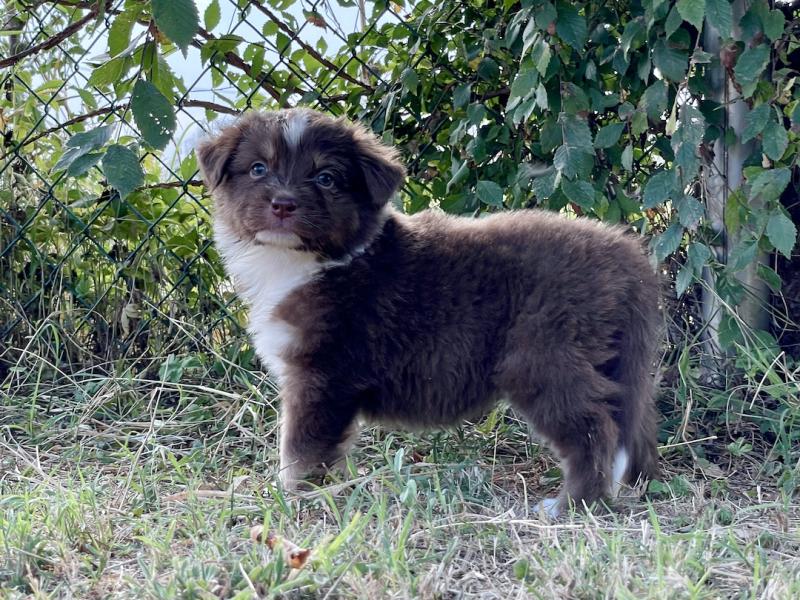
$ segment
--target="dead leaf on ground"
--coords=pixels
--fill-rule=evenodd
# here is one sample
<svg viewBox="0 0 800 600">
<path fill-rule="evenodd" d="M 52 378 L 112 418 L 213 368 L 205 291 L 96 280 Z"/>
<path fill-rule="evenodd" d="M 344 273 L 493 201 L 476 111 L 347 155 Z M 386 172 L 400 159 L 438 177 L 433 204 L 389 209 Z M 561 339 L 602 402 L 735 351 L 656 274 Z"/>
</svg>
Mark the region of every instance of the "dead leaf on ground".
<svg viewBox="0 0 800 600">
<path fill-rule="evenodd" d="M 278 545 L 282 548 L 285 562 L 293 569 L 300 569 L 305 565 L 311 552 L 311 549 L 302 548 L 287 539 L 277 535 L 272 532 L 265 532 L 263 525 L 254 525 L 250 531 L 250 538 L 255 543 L 265 543 L 273 552 Z"/>
<path fill-rule="evenodd" d="M 725 477 L 725 474 L 721 468 L 716 464 L 711 462 L 703 458 L 699 457 L 695 460 L 695 464 L 705 476 L 714 479 L 719 479 Z"/>
</svg>

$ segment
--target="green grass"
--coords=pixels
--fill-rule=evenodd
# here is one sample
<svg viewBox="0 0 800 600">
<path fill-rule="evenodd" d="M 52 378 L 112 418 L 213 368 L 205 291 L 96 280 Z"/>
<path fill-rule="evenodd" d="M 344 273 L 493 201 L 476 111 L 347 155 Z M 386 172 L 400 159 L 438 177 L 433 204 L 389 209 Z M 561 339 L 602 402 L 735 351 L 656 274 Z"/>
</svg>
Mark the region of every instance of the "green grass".
<svg viewBox="0 0 800 600">
<path fill-rule="evenodd" d="M 761 433 L 770 414 L 759 406 L 797 387 L 796 370 L 781 391 L 775 377 L 755 393 L 761 372 L 722 393 L 701 387 L 687 362 L 662 391 L 664 480 L 643 489 L 625 489 L 613 512 L 572 515 L 551 523 L 530 510 L 537 499 L 556 490 L 561 477 L 550 454 L 528 440 L 526 427 L 502 408 L 479 423 L 446 432 L 416 435 L 376 428 L 366 428 L 349 464 L 349 475 L 301 498 L 284 496 L 274 485 L 277 461 L 274 389 L 258 375 L 225 363 L 222 374 L 195 358 L 139 366 L 142 372 L 160 372 L 150 378 L 84 372 L 69 376 L 56 372 L 43 356 L 27 355 L 9 375 L 0 393 L 0 598 L 259 598 L 272 596 L 350 598 L 800 598 L 800 501 L 797 496 L 797 452 L 781 437 Z M 281 554 L 250 540 L 250 528 L 257 524 L 313 552 L 303 570 L 289 570 Z"/>
</svg>

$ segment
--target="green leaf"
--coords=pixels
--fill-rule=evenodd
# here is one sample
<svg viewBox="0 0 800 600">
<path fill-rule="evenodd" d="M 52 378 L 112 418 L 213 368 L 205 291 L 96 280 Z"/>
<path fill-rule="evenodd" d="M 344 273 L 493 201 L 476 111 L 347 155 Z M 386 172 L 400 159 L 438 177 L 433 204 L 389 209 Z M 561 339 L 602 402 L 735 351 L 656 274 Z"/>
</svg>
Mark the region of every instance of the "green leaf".
<svg viewBox="0 0 800 600">
<path fill-rule="evenodd" d="M 109 29 L 108 42 L 109 55 L 113 57 L 123 52 L 129 46 L 132 30 L 140 11 L 138 10 L 128 10 L 118 15 L 113 21 Z"/>
<path fill-rule="evenodd" d="M 204 20 L 205 28 L 208 32 L 212 30 L 219 24 L 221 16 L 220 9 L 218 0 L 212 0 L 210 4 L 207 7 L 204 13 Z"/>
<path fill-rule="evenodd" d="M 484 80 L 490 82 L 494 82 L 498 80 L 500 75 L 500 69 L 498 64 L 493 58 L 485 57 L 480 62 L 477 71 L 478 76 Z"/>
<path fill-rule="evenodd" d="M 504 42 L 507 48 L 511 48 L 519 35 L 520 20 L 529 19 L 522 33 L 523 45 L 520 55 L 521 59 L 525 57 L 533 44 L 540 40 L 542 36 L 540 32 L 542 28 L 538 27 L 533 18 L 530 18 L 530 11 L 518 11 L 508 25 Z"/>
<path fill-rule="evenodd" d="M 89 89 L 84 89 L 83 87 L 73 86 L 72 88 L 79 96 L 87 108 L 93 110 L 97 109 L 97 101 L 96 99 Z"/>
<path fill-rule="evenodd" d="M 683 19 L 694 26 L 698 31 L 701 30 L 703 22 L 705 10 L 705 0 L 678 0 L 676 4 L 677 9 Z"/>
<path fill-rule="evenodd" d="M 516 561 L 513 566 L 513 572 L 516 579 L 520 580 L 524 580 L 528 573 L 529 567 L 528 560 L 523 558 Z"/>
<path fill-rule="evenodd" d="M 657 81 L 646 89 L 639 104 L 646 110 L 648 118 L 655 122 L 660 119 L 667 108 L 668 98 L 668 87 L 666 81 Z"/>
<path fill-rule="evenodd" d="M 554 157 L 554 166 L 571 180 L 578 174 L 591 169 L 594 154 L 590 130 L 586 121 L 574 115 L 569 115 L 562 112 L 559 116 L 559 122 L 561 126 L 563 145 L 558 148 Z"/>
<path fill-rule="evenodd" d="M 664 77 L 674 82 L 681 82 L 685 78 L 688 67 L 688 57 L 685 52 L 669 47 L 663 39 L 656 43 L 653 53 L 653 63 L 657 67 Z"/>
<path fill-rule="evenodd" d="M 539 75 L 537 70 L 533 68 L 527 68 L 519 71 L 513 81 L 510 90 L 509 97 L 506 109 L 510 110 L 519 104 L 520 101 L 524 100 L 533 95 L 538 81 Z"/>
<path fill-rule="evenodd" d="M 470 172 L 469 165 L 469 161 L 466 160 L 459 163 L 457 159 L 454 156 L 451 160 L 452 164 L 451 168 L 452 176 L 446 185 L 446 193 L 450 193 L 451 189 L 465 180 Z"/>
<path fill-rule="evenodd" d="M 176 383 L 182 379 L 185 370 L 201 366 L 199 359 L 195 356 L 187 356 L 180 358 L 176 357 L 171 353 L 161 364 L 159 368 L 159 375 L 162 381 Z"/>
<path fill-rule="evenodd" d="M 102 147 L 110 138 L 112 130 L 112 126 L 101 126 L 87 132 L 76 133 L 65 143 L 66 149 L 52 169 L 53 173 L 67 169 L 68 175 L 77 176 L 77 174 L 69 169 L 74 162 L 78 161 L 87 154 Z M 86 171 L 93 165 L 89 164 L 86 168 Z M 80 165 L 74 168 L 79 169 Z"/>
<path fill-rule="evenodd" d="M 103 156 L 103 152 L 95 152 L 82 155 L 73 160 L 69 165 L 66 170 L 67 175 L 74 177 L 78 177 L 89 171 L 92 167 L 98 163 Z"/>
<path fill-rule="evenodd" d="M 768 285 L 773 292 L 779 292 L 782 286 L 782 280 L 779 274 L 769 267 L 762 264 L 757 264 L 757 276 Z"/>
<path fill-rule="evenodd" d="M 112 126 L 101 126 L 89 131 L 75 134 L 66 142 L 66 146 L 74 148 L 78 148 L 85 152 L 88 152 L 102 147 L 110 139 L 112 131 Z"/>
<path fill-rule="evenodd" d="M 585 119 L 572 115 L 560 113 L 558 121 L 561 126 L 562 138 L 565 144 L 582 149 L 586 152 L 592 153 L 592 145 L 591 132 Z"/>
<path fill-rule="evenodd" d="M 624 123 L 611 123 L 601 128 L 596 135 L 594 144 L 596 148 L 608 148 L 615 145 L 619 139 L 624 129 L 625 125 Z"/>
<path fill-rule="evenodd" d="M 571 82 L 562 83 L 561 89 L 562 107 L 563 112 L 574 114 L 589 111 L 590 107 L 590 102 L 588 97 L 581 87 Z"/>
<path fill-rule="evenodd" d="M 676 288 L 676 296 L 680 298 L 692 282 L 694 278 L 694 274 L 691 268 L 685 265 L 679 270 L 679 271 L 676 277 L 675 290 Z"/>
<path fill-rule="evenodd" d="M 731 316 L 726 314 L 722 318 L 718 327 L 718 339 L 720 344 L 723 349 L 728 349 L 733 348 L 736 343 L 742 344 L 744 339 L 742 332 L 736 319 Z M 727 278 L 718 278 L 718 293 L 723 296 L 723 293 L 719 290 L 720 284 L 727 283 Z M 733 288 L 729 292 L 733 293 Z"/>
<path fill-rule="evenodd" d="M 567 179 L 561 179 L 561 188 L 567 198 L 572 202 L 576 204 L 585 210 L 591 210 L 595 204 L 595 191 L 593 187 L 590 183 L 581 180 L 571 181 Z"/>
<path fill-rule="evenodd" d="M 466 130 L 469 123 L 466 119 L 462 119 L 454 122 L 451 128 L 449 139 L 449 143 L 452 145 L 459 143 L 462 138 L 466 135 Z"/>
<path fill-rule="evenodd" d="M 151 0 L 152 15 L 158 29 L 169 39 L 185 52 L 199 29 L 199 15 L 194 0 Z"/>
<path fill-rule="evenodd" d="M 687 143 L 683 143 L 678 148 L 675 155 L 675 166 L 679 167 L 679 172 L 681 177 L 681 181 L 685 184 L 690 183 L 699 172 L 700 162 L 694 147 Z"/>
<path fill-rule="evenodd" d="M 407 481 L 405 488 L 401 493 L 399 497 L 400 502 L 407 506 L 412 506 L 416 500 L 417 494 L 417 484 L 415 479 L 409 478 Z"/>
<path fill-rule="evenodd" d="M 125 146 L 115 144 L 110 146 L 102 160 L 103 171 L 109 184 L 119 192 L 120 198 L 124 199 L 130 192 L 143 184 L 144 180 L 144 174 L 136 154 Z"/>
<path fill-rule="evenodd" d="M 732 274 L 740 271 L 755 260 L 758 246 L 757 241 L 752 239 L 746 239 L 738 243 L 729 253 L 726 267 Z"/>
<path fill-rule="evenodd" d="M 759 198 L 764 202 L 778 199 L 789 183 L 791 176 L 791 171 L 787 168 L 766 169 L 755 176 L 752 182 L 749 197 L 752 200 Z"/>
<path fill-rule="evenodd" d="M 563 137 L 560 125 L 551 118 L 547 118 L 541 127 L 540 134 L 540 142 L 543 153 L 550 153 L 563 143 Z"/>
<path fill-rule="evenodd" d="M 237 51 L 237 47 L 245 40 L 240 36 L 231 34 L 221 35 L 218 39 L 209 40 L 201 47 L 201 59 L 204 65 L 213 55 L 224 55 L 228 53 Z"/>
<path fill-rule="evenodd" d="M 531 56 L 538 72 L 543 76 L 545 75 L 551 59 L 551 51 L 550 46 L 543 38 L 534 48 Z"/>
<path fill-rule="evenodd" d="M 733 24 L 733 18 L 731 5 L 729 0 L 706 0 L 706 18 L 712 27 L 716 29 L 719 35 L 723 38 L 727 38 L 731 36 Z"/>
<path fill-rule="evenodd" d="M 741 140 L 743 144 L 754 138 L 761 133 L 768 122 L 771 110 L 770 105 L 765 103 L 758 106 L 749 111 L 745 118 L 745 126 Z"/>
<path fill-rule="evenodd" d="M 467 117 L 471 125 L 480 125 L 487 113 L 487 110 L 483 104 L 475 103 L 470 105 L 467 109 Z"/>
<path fill-rule="evenodd" d="M 275 45 L 277 49 L 280 56 L 284 56 L 291 47 L 292 40 L 287 34 L 282 31 L 278 31 L 275 35 Z"/>
<path fill-rule="evenodd" d="M 400 78 L 404 89 L 412 93 L 416 93 L 417 88 L 419 83 L 419 79 L 417 74 L 415 70 L 410 67 L 406 67 L 403 71 Z"/>
<path fill-rule="evenodd" d="M 468 104 L 471 96 L 471 84 L 462 84 L 457 86 L 453 91 L 453 105 L 455 109 L 462 108 Z"/>
<path fill-rule="evenodd" d="M 154 148 L 163 149 L 171 139 L 176 129 L 177 124 L 172 103 L 151 83 L 140 79 L 135 84 L 131 100 L 131 109 L 135 121 L 145 141 Z"/>
<path fill-rule="evenodd" d="M 701 270 L 707 263 L 711 257 L 712 253 L 710 249 L 705 244 L 694 242 L 689 245 L 687 252 L 688 261 L 694 272 L 699 274 Z"/>
<path fill-rule="evenodd" d="M 705 214 L 703 205 L 694 197 L 687 195 L 677 201 L 678 216 L 680 224 L 687 229 L 694 230 Z"/>
<path fill-rule="evenodd" d="M 536 197 L 540 199 L 548 199 L 554 193 L 557 174 L 554 170 L 552 172 L 540 177 L 534 178 L 531 184 L 532 189 Z"/>
<path fill-rule="evenodd" d="M 691 56 L 691 61 L 695 64 L 707 64 L 711 63 L 713 56 L 712 54 L 704 51 L 698 47 L 696 47 Z"/>
<path fill-rule="evenodd" d="M 665 22 L 665 32 L 666 38 L 670 38 L 680 27 L 682 23 L 682 19 L 677 9 L 677 7 L 673 6 L 669 13 Z"/>
<path fill-rule="evenodd" d="M 574 6 L 560 2 L 557 5 L 556 32 L 560 38 L 574 49 L 580 52 L 582 49 L 588 37 L 588 30 L 585 18 L 579 14 L 578 10 Z"/>
<path fill-rule="evenodd" d="M 101 87 L 107 85 L 118 82 L 121 78 L 126 65 L 126 59 L 123 57 L 116 57 L 101 65 L 94 69 L 88 81 L 88 85 Z"/>
<path fill-rule="evenodd" d="M 514 178 L 514 183 L 525 183 L 536 177 L 538 177 L 554 173 L 553 169 L 542 163 L 538 162 L 523 162 L 518 165 L 516 175 Z"/>
<path fill-rule="evenodd" d="M 540 109 L 544 111 L 548 110 L 549 106 L 549 102 L 546 90 L 544 86 L 541 81 L 540 81 L 537 87 L 535 96 L 535 100 L 536 104 Z"/>
<path fill-rule="evenodd" d="M 536 25 L 543 30 L 547 28 L 549 24 L 555 21 L 557 17 L 556 9 L 551 2 L 545 0 L 542 2 L 537 2 L 534 11 L 534 17 Z"/>
<path fill-rule="evenodd" d="M 764 128 L 762 138 L 762 148 L 764 152 L 771 160 L 776 161 L 782 157 L 788 146 L 788 136 L 786 131 L 782 125 L 774 120 L 770 120 Z"/>
<path fill-rule="evenodd" d="M 628 120 L 632 118 L 636 111 L 636 109 L 630 102 L 626 101 L 620 104 L 617 112 L 620 119 L 624 120 Z"/>
<path fill-rule="evenodd" d="M 676 173 L 670 169 L 665 171 L 661 171 L 652 176 L 645 187 L 643 207 L 647 209 L 656 207 L 664 202 L 673 196 L 676 190 L 677 182 Z"/>
<path fill-rule="evenodd" d="M 762 19 L 764 27 L 764 32 L 767 36 L 773 42 L 781 37 L 784 33 L 785 19 L 783 12 L 779 10 L 770 10 Z"/>
<path fill-rule="evenodd" d="M 681 107 L 679 115 L 679 126 L 671 139 L 671 145 L 675 153 L 675 166 L 679 167 L 682 183 L 687 184 L 698 174 L 700 163 L 697 150 L 706 129 L 705 120 L 701 112 L 696 108 L 687 103 Z"/>
<path fill-rule="evenodd" d="M 680 244 L 683 234 L 683 229 L 679 223 L 674 223 L 662 233 L 655 237 L 651 243 L 652 252 L 655 259 L 659 264 L 668 256 L 677 250 Z"/>
<path fill-rule="evenodd" d="M 781 211 L 779 210 L 773 212 L 767 224 L 766 232 L 771 244 L 787 258 L 791 258 L 792 250 L 796 242 L 797 232 L 796 228 L 792 220 Z"/>
<path fill-rule="evenodd" d="M 485 204 L 493 206 L 502 207 L 503 205 L 503 190 L 497 183 L 485 180 L 480 180 L 476 186 L 476 192 L 479 199 Z"/>
<path fill-rule="evenodd" d="M 755 84 L 760 77 L 769 62 L 770 51 L 767 45 L 761 44 L 752 48 L 746 48 L 738 60 L 734 68 L 734 74 L 736 81 L 742 85 L 743 89 L 743 95 L 747 97 L 751 96 L 755 87 Z"/>
<path fill-rule="evenodd" d="M 632 171 L 633 161 L 633 146 L 629 143 L 624 150 L 621 157 L 621 163 L 624 168 L 628 171 Z"/>
<path fill-rule="evenodd" d="M 51 172 L 58 172 L 66 169 L 74 161 L 86 153 L 77 148 L 71 148 L 67 147 L 61 155 L 53 167 Z"/>
<path fill-rule="evenodd" d="M 745 215 L 741 200 L 741 193 L 739 189 L 735 193 L 729 194 L 726 203 L 724 213 L 724 223 L 728 234 L 738 231 Z"/>
<path fill-rule="evenodd" d="M 512 122 L 517 125 L 529 119 L 536 105 L 535 98 L 530 98 L 523 101 L 512 111 Z"/>
<path fill-rule="evenodd" d="M 646 30 L 643 17 L 636 17 L 627 23 L 620 39 L 620 45 L 626 58 L 630 50 L 639 48 L 646 40 Z"/>
</svg>

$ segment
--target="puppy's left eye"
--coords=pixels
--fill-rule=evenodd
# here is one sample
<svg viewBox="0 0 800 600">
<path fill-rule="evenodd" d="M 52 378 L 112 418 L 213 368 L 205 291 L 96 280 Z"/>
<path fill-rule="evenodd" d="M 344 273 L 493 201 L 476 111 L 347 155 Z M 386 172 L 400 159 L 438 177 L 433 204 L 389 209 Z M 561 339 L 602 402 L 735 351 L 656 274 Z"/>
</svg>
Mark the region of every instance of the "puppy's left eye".
<svg viewBox="0 0 800 600">
<path fill-rule="evenodd" d="M 250 171 L 250 176 L 253 178 L 259 178 L 264 176 L 267 172 L 267 168 L 265 164 L 260 162 L 256 162 L 251 165 Z"/>
<path fill-rule="evenodd" d="M 335 182 L 334 177 L 330 173 L 323 171 L 316 176 L 315 179 L 316 184 L 323 188 L 327 189 L 332 188 Z"/>
</svg>

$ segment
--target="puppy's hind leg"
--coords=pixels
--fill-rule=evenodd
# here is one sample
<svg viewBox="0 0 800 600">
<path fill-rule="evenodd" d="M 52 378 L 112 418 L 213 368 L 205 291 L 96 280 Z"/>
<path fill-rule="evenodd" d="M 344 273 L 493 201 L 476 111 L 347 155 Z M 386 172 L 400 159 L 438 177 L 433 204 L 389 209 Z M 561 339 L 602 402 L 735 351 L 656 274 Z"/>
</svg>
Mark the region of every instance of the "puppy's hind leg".
<svg viewBox="0 0 800 600">
<path fill-rule="evenodd" d="M 521 402 L 512 398 L 512 403 L 531 423 L 534 428 L 547 442 L 561 461 L 565 481 L 563 490 L 558 498 L 546 498 L 535 508 L 544 510 L 548 515 L 555 517 L 568 509 L 572 502 L 578 510 L 607 496 L 612 489 L 618 466 L 614 464 L 619 440 L 618 428 L 610 413 L 610 409 L 603 403 L 565 397 L 563 390 L 542 391 L 534 397 Z M 578 391 L 573 387 L 572 393 Z"/>
</svg>

